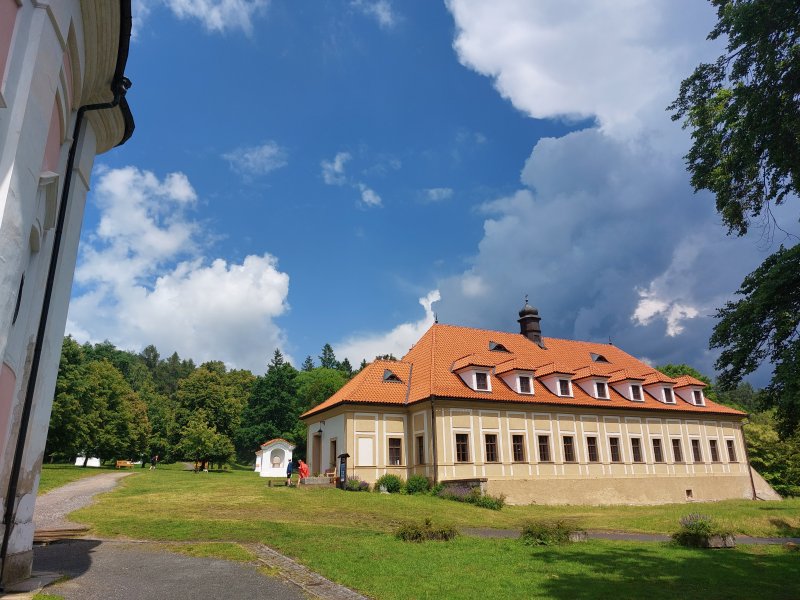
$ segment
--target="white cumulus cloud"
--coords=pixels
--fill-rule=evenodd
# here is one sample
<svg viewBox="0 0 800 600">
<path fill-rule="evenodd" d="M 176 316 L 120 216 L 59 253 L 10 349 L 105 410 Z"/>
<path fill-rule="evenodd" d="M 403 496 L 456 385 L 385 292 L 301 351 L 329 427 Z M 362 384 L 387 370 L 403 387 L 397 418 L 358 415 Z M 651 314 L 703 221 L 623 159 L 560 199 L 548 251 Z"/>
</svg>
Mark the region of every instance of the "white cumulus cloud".
<svg viewBox="0 0 800 600">
<path fill-rule="evenodd" d="M 428 188 L 424 191 L 426 200 L 433 203 L 440 202 L 450 199 L 454 193 L 453 189 L 448 187 L 440 187 L 436 188 Z"/>
<path fill-rule="evenodd" d="M 501 197 L 487 198 L 478 213 L 484 215 L 483 235 L 466 269 L 436 283 L 442 294 L 440 313 L 451 323 L 514 331 L 525 293 L 540 311 L 545 336 L 613 342 L 635 355 L 647 355 L 657 363 L 686 362 L 711 373 L 714 356 L 705 350 L 713 323 L 713 307 L 720 306 L 764 256 L 763 248 L 751 240 L 727 238 L 709 194 L 693 194 L 682 158 L 689 148 L 689 138 L 664 110 L 677 94 L 680 83 L 700 61 L 712 59 L 718 49 L 704 39 L 716 20 L 712 6 L 685 0 L 624 0 L 612 3 L 593 0 L 506 0 L 498 4 L 472 0 L 450 0 L 446 3 L 456 22 L 455 49 L 462 64 L 490 78 L 497 90 L 522 112 L 536 118 L 586 119 L 593 125 L 557 138 L 540 138 L 522 167 L 520 189 Z"/>
<path fill-rule="evenodd" d="M 361 192 L 361 200 L 364 205 L 368 207 L 378 207 L 382 206 L 382 201 L 380 196 L 373 190 L 364 184 L 359 182 L 358 187 Z"/>
<path fill-rule="evenodd" d="M 224 33 L 238 29 L 248 35 L 252 34 L 254 18 L 265 11 L 269 4 L 269 0 L 132 0 L 133 32 L 134 39 L 139 36 L 145 23 L 157 6 L 165 7 L 169 10 L 178 18 L 184 20 L 194 20 L 201 24 L 206 31 L 214 33 Z"/>
<path fill-rule="evenodd" d="M 389 29 L 395 26 L 398 18 L 389 0 L 352 0 L 351 5 L 364 14 L 375 19 L 381 28 Z"/>
<path fill-rule="evenodd" d="M 229 365 L 261 373 L 274 349 L 285 345 L 285 336 L 274 320 L 288 310 L 289 276 L 279 270 L 277 258 L 268 254 L 247 256 L 239 263 L 207 256 L 202 240 L 210 235 L 187 214 L 197 196 L 184 174 L 172 173 L 160 180 L 152 172 L 127 167 L 119 169 L 101 169 L 91 198 L 97 203 L 101 216 L 97 228 L 82 240 L 76 272 L 77 288 L 70 304 L 67 330 L 79 339 L 95 342 L 110 339 L 121 348 L 139 350 L 151 343 L 164 353 L 176 351 L 182 356 L 200 362 L 211 359 L 223 360 Z"/>
<path fill-rule="evenodd" d="M 434 323 L 435 317 L 432 305 L 442 299 L 439 290 L 433 290 L 418 300 L 425 312 L 424 316 L 418 321 L 399 324 L 387 332 L 374 332 L 355 335 L 333 345 L 336 355 L 341 358 L 346 358 L 354 365 L 359 365 L 364 358 L 370 363 L 377 355 L 392 354 L 398 359 L 405 355 L 408 351 L 430 327 Z"/>
<path fill-rule="evenodd" d="M 254 177 L 267 174 L 288 164 L 287 151 L 275 141 L 268 141 L 260 145 L 245 147 L 240 147 L 222 155 L 234 171 L 246 177 Z"/>
<path fill-rule="evenodd" d="M 359 205 L 369 208 L 382 207 L 382 200 L 380 195 L 362 181 L 351 180 L 345 172 L 345 164 L 353 158 L 350 153 L 342 151 L 337 153 L 333 160 L 321 160 L 321 174 L 324 182 L 328 185 L 333 185 L 340 186 L 347 185 L 358 190 L 360 193 Z"/>
<path fill-rule="evenodd" d="M 345 164 L 351 159 L 351 155 L 347 152 L 340 152 L 335 155 L 334 159 L 330 161 L 324 160 L 321 161 L 322 173 L 323 181 L 329 185 L 343 185 L 347 180 L 345 173 Z"/>
</svg>

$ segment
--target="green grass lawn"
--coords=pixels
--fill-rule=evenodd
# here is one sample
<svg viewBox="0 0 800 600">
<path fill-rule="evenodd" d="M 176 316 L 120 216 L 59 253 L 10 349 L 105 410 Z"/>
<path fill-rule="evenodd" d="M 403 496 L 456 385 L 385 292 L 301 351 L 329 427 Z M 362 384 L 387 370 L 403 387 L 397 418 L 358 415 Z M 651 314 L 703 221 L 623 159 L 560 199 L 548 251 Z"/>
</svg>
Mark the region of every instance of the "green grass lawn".
<svg viewBox="0 0 800 600">
<path fill-rule="evenodd" d="M 396 540 L 390 533 L 401 520 L 431 518 L 436 523 L 448 523 L 459 527 L 516 528 L 530 518 L 569 518 L 582 528 L 663 533 L 675 531 L 679 517 L 690 512 L 704 512 L 742 535 L 800 535 L 800 500 L 764 502 L 731 501 L 718 503 L 648 507 L 527 506 L 492 511 L 436 498 L 344 492 L 330 489 L 271 487 L 251 471 L 196 473 L 162 468 L 152 472 L 145 470 L 123 480 L 118 491 L 102 496 L 96 504 L 72 514 L 72 519 L 89 524 L 99 535 L 177 542 L 262 542 L 275 547 L 330 578 L 378 598 L 556 597 L 584 598 L 683 597 L 725 598 L 735 597 L 800 598 L 800 554 L 777 547 L 744 547 L 716 551 L 684 549 L 665 543 L 628 543 L 597 540 L 562 547 L 530 548 L 515 539 L 485 539 L 463 536 L 450 543 L 409 544 Z"/>
</svg>

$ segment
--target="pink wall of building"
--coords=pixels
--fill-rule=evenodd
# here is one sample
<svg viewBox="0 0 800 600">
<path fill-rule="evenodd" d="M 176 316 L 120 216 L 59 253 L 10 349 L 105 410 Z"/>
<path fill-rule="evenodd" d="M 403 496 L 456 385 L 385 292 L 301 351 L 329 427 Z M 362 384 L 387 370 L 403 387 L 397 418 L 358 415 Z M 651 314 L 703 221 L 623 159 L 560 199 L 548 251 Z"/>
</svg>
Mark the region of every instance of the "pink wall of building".
<svg viewBox="0 0 800 600">
<path fill-rule="evenodd" d="M 4 80 L 7 62 L 16 19 L 19 6 L 15 0 L 0 0 L 0 87 Z"/>
</svg>

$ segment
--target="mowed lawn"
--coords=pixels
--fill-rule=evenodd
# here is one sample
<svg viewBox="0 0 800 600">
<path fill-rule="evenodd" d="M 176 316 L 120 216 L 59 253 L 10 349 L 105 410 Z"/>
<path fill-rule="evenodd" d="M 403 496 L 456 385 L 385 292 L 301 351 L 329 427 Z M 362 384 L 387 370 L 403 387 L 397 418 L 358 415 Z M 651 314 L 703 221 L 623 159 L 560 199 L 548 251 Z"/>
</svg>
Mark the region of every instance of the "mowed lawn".
<svg viewBox="0 0 800 600">
<path fill-rule="evenodd" d="M 518 528 L 525 520 L 566 518 L 583 528 L 661 533 L 675 531 L 679 517 L 691 512 L 705 513 L 737 533 L 753 535 L 800 535 L 800 500 L 769 503 L 737 501 L 716 503 L 651 507 L 507 507 L 499 512 L 430 497 L 344 492 L 335 489 L 287 488 L 277 481 L 272 486 L 250 471 L 199 473 L 160 468 L 155 471 L 139 471 L 123 480 L 118 490 L 102 496 L 97 504 L 72 514 L 71 519 L 88 524 L 101 536 L 170 541 L 266 543 L 330 578 L 375 598 L 642 598 L 800 598 L 800 553 L 777 546 L 741 546 L 732 550 L 694 550 L 663 543 L 637 543 L 596 540 L 567 546 L 531 548 L 514 539 L 491 539 L 462 536 L 451 542 L 412 544 L 397 541 L 391 533 L 400 521 L 428 519 L 462 528 Z"/>
</svg>

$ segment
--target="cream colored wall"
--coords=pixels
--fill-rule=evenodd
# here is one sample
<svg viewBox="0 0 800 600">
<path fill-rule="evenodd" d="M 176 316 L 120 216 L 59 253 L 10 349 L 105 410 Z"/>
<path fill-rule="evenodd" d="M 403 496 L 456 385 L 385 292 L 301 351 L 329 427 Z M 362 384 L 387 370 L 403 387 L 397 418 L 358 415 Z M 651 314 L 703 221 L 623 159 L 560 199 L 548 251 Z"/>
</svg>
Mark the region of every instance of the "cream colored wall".
<svg viewBox="0 0 800 600">
<path fill-rule="evenodd" d="M 590 411 L 567 408 L 548 410 L 531 410 L 511 405 L 496 409 L 470 403 L 436 400 L 434 410 L 436 420 L 438 481 L 485 478 L 490 482 L 490 490 L 506 493 L 512 502 L 544 502 L 633 503 L 676 502 L 686 500 L 686 490 L 693 490 L 694 500 L 751 497 L 740 423 L 731 419 L 703 418 L 624 411 Z M 372 483 L 384 473 L 394 473 L 404 478 L 417 473 L 433 478 L 431 409 L 429 403 L 420 403 L 404 412 L 395 408 L 372 408 L 340 414 L 350 457 L 348 472 Z M 468 433 L 470 460 L 464 464 L 456 461 L 455 437 L 457 433 Z M 388 465 L 388 438 L 397 436 L 402 439 L 402 465 Z M 487 462 L 484 441 L 485 434 L 497 435 L 498 462 Z M 525 460 L 514 463 L 512 441 L 513 435 L 523 435 Z M 541 435 L 548 436 L 551 461 L 540 461 L 536 439 Z M 622 460 L 616 464 L 610 461 L 609 437 L 620 438 Z M 573 436 L 575 462 L 564 461 L 563 436 Z M 589 462 L 587 442 L 589 435 L 597 438 L 599 461 Z M 416 464 L 416 435 L 424 435 L 425 465 Z M 630 439 L 634 437 L 641 439 L 642 462 L 633 462 Z M 692 461 L 691 439 L 699 439 L 703 450 L 703 461 Z M 684 461 L 675 462 L 672 455 L 672 438 L 680 439 Z M 652 441 L 655 437 L 662 440 L 663 462 L 655 462 Z M 712 438 L 718 440 L 719 462 L 711 462 L 709 442 Z M 729 461 L 726 440 L 734 441 L 737 461 Z"/>
</svg>

